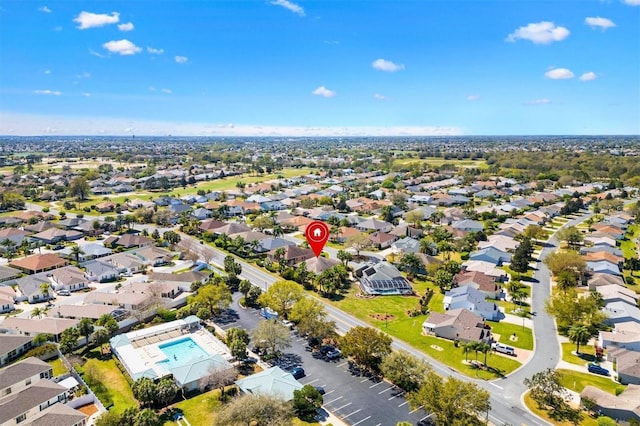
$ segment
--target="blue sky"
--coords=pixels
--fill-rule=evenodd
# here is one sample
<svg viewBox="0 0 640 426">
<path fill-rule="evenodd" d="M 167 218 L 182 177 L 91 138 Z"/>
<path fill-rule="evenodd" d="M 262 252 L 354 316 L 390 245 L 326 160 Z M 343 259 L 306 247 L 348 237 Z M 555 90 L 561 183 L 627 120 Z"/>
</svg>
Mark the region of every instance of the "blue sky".
<svg viewBox="0 0 640 426">
<path fill-rule="evenodd" d="M 394 1 L 356 0 L 110 1 L 8 1 L 0 4 L 0 134 L 276 135 L 583 134 L 640 134 L 640 0 L 487 1 L 431 0 Z"/>
</svg>

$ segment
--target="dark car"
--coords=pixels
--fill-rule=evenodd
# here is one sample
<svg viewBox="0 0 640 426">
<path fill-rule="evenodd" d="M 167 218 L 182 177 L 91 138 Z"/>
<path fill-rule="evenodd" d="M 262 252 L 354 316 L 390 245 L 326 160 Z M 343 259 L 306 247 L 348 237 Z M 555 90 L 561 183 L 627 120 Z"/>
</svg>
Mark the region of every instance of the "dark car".
<svg viewBox="0 0 640 426">
<path fill-rule="evenodd" d="M 330 352 L 335 350 L 336 349 L 335 346 L 331 345 L 323 345 L 325 346 L 321 346 L 319 350 L 323 355 L 325 355 Z"/>
<path fill-rule="evenodd" d="M 310 346 L 309 345 L 305 346 L 305 351 L 310 352 L 314 351 L 312 350 L 314 349 Z"/>
<path fill-rule="evenodd" d="M 596 364 L 590 363 L 588 366 L 588 370 L 589 372 L 601 375 L 608 376 L 610 375 L 609 370 L 606 369 Z"/>
<path fill-rule="evenodd" d="M 299 378 L 305 377 L 305 372 L 303 368 L 301 367 L 295 367 L 291 372 L 292 376 L 296 379 L 301 379 Z"/>
<path fill-rule="evenodd" d="M 322 395 L 324 395 L 326 393 L 324 388 L 321 386 L 315 386 L 315 389 Z"/>
<path fill-rule="evenodd" d="M 247 364 L 253 364 L 257 363 L 258 360 L 254 357 L 246 357 L 242 359 L 241 362 Z"/>
</svg>

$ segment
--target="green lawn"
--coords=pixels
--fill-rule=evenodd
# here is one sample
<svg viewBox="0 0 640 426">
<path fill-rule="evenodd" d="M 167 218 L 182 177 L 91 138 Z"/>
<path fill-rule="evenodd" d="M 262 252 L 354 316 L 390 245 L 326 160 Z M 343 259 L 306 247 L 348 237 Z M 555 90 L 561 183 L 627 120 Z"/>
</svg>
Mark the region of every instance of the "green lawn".
<svg viewBox="0 0 640 426">
<path fill-rule="evenodd" d="M 88 359 L 84 365 L 78 369 L 83 378 L 92 389 L 107 408 L 119 414 L 128 408 L 139 406 L 133 395 L 130 387 L 122 372 L 118 369 L 113 358 L 106 360 L 102 360 L 96 357 Z M 93 350 L 93 355 L 97 356 L 97 351 Z"/>
<path fill-rule="evenodd" d="M 571 426 L 574 424 L 569 422 L 564 422 L 560 423 L 550 418 L 547 410 L 539 408 L 537 403 L 532 399 L 528 391 L 524 396 L 523 400 L 525 404 L 533 413 L 549 422 L 549 423 L 560 426 Z M 579 426 L 598 426 L 597 420 L 596 420 L 589 416 L 584 412 L 584 419 L 580 422 Z"/>
<path fill-rule="evenodd" d="M 493 379 L 500 375 L 490 371 L 477 370 L 463 363 L 464 357 L 462 347 L 454 347 L 454 342 L 432 336 L 423 336 L 421 326 L 428 315 L 420 315 L 413 317 L 407 316 L 407 311 L 418 308 L 418 296 L 381 296 L 370 299 L 355 298 L 355 290 L 351 290 L 342 300 L 330 302 L 337 307 L 422 351 L 431 357 L 471 377 L 477 376 L 484 379 Z M 505 375 L 513 371 L 521 365 L 517 360 L 490 353 L 487 360 L 489 366 L 495 368 Z M 443 312 L 442 303 L 443 296 L 437 289 L 429 305 L 435 311 Z M 416 280 L 413 285 L 418 294 L 423 295 L 427 287 L 434 286 L 424 281 Z M 371 316 L 375 314 L 389 314 L 394 316 L 386 321 Z M 483 354 L 478 354 L 479 360 L 483 361 Z M 469 354 L 469 359 L 473 358 L 475 354 Z"/>
<path fill-rule="evenodd" d="M 574 354 L 576 347 L 575 343 L 562 343 L 562 358 L 563 360 L 573 364 L 584 366 L 586 365 L 586 363 L 595 361 L 595 351 L 592 346 L 588 346 L 581 345 L 580 350 L 582 357 L 580 357 Z"/>
<path fill-rule="evenodd" d="M 604 391 L 616 395 L 620 394 L 626 387 L 626 386 L 616 382 L 611 379 L 611 378 L 588 373 L 587 374 L 585 366 L 585 373 L 582 373 L 571 370 L 560 369 L 558 370 L 562 375 L 561 384 L 568 389 L 580 393 L 588 384 Z"/>
<path fill-rule="evenodd" d="M 503 343 L 507 345 L 527 350 L 533 350 L 533 334 L 531 329 L 526 327 L 523 328 L 522 325 L 518 325 L 504 322 L 487 322 L 492 328 L 492 333 L 501 335 L 500 336 L 499 342 Z M 515 333 L 518 339 L 513 342 L 510 338 Z"/>
<path fill-rule="evenodd" d="M 69 371 L 68 370 L 60 358 L 56 358 L 47 362 L 52 366 L 54 376 L 59 376 L 67 373 Z"/>
</svg>

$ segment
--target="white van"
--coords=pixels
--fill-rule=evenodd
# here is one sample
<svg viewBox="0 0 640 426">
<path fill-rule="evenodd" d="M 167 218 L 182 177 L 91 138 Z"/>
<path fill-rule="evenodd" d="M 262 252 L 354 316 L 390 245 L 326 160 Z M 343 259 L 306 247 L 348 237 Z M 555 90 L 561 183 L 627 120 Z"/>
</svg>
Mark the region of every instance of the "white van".
<svg viewBox="0 0 640 426">
<path fill-rule="evenodd" d="M 496 342 L 491 345 L 493 350 L 509 355 L 514 356 L 516 356 L 515 349 L 512 347 Z"/>
</svg>

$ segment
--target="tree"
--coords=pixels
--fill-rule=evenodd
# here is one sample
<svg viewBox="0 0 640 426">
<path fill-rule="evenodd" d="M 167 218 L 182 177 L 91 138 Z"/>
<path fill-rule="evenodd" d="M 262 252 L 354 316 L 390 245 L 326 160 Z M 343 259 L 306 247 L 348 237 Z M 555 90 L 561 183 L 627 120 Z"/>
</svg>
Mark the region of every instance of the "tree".
<svg viewBox="0 0 640 426">
<path fill-rule="evenodd" d="M 134 397 L 141 403 L 143 407 L 147 405 L 151 405 L 157 398 L 158 394 L 156 385 L 152 379 L 145 377 L 143 377 L 136 380 L 131 387 Z"/>
<path fill-rule="evenodd" d="M 576 287 L 577 285 L 578 278 L 574 272 L 567 270 L 563 270 L 557 274 L 555 280 L 557 285 L 560 290 L 565 291 L 569 288 Z"/>
<path fill-rule="evenodd" d="M 400 260 L 400 265 L 402 270 L 406 271 L 409 277 L 415 277 L 418 271 L 422 271 L 424 268 L 424 264 L 420 258 L 414 253 L 405 253 Z"/>
<path fill-rule="evenodd" d="M 569 226 L 561 229 L 557 231 L 556 236 L 558 240 L 562 241 L 566 241 L 569 247 L 573 248 L 579 245 L 583 241 L 584 237 L 581 231 L 574 226 Z"/>
<path fill-rule="evenodd" d="M 346 266 L 348 266 L 348 263 L 353 260 L 353 258 L 352 254 L 345 250 L 339 250 L 337 253 L 337 258 Z"/>
<path fill-rule="evenodd" d="M 511 261 L 510 267 L 513 271 L 521 273 L 525 273 L 528 269 L 531 258 L 533 251 L 533 247 L 530 238 L 524 238 L 520 243 L 514 252 Z"/>
<path fill-rule="evenodd" d="M 119 329 L 119 325 L 112 315 L 107 313 L 100 316 L 96 321 L 96 325 L 104 327 L 108 332 L 111 336 Z"/>
<path fill-rule="evenodd" d="M 592 336 L 590 330 L 586 326 L 582 325 L 574 325 L 569 328 L 568 332 L 568 336 L 571 342 L 576 344 L 576 354 L 580 353 L 579 351 L 580 345 L 584 345 L 588 343 L 588 342 Z"/>
<path fill-rule="evenodd" d="M 526 286 L 522 284 L 519 280 L 512 279 L 506 284 L 506 289 L 511 299 L 514 304 L 514 310 L 516 309 L 515 305 L 524 300 L 528 295 L 526 291 Z"/>
<path fill-rule="evenodd" d="M 22 195 L 15 191 L 5 189 L 0 194 L 0 211 L 15 210 L 20 210 L 24 209 L 25 205 L 25 199 Z"/>
<path fill-rule="evenodd" d="M 340 346 L 344 355 L 352 357 L 356 363 L 364 367 L 373 371 L 378 371 L 381 363 L 385 356 L 391 353 L 391 347 L 392 339 L 387 335 L 370 327 L 357 326 L 352 328 L 344 335 L 340 339 Z"/>
<path fill-rule="evenodd" d="M 427 412 L 435 414 L 438 426 L 448 426 L 470 424 L 469 418 L 489 411 L 491 407 L 489 392 L 480 388 L 475 384 L 463 381 L 450 376 L 445 380 L 432 371 L 428 371 L 421 387 L 416 391 L 409 394 L 407 398 L 412 408 L 422 407 Z"/>
<path fill-rule="evenodd" d="M 409 212 L 405 215 L 405 221 L 412 224 L 417 227 L 420 227 L 420 224 L 424 218 L 424 214 L 421 210 L 417 209 Z"/>
<path fill-rule="evenodd" d="M 550 254 L 543 260 L 545 264 L 554 275 L 558 275 L 561 271 L 570 271 L 578 275 L 584 273 L 586 270 L 586 263 L 582 258 L 580 254 L 574 251 L 557 251 Z"/>
<path fill-rule="evenodd" d="M 594 336 L 600 328 L 607 315 L 599 309 L 601 309 L 600 303 L 597 298 L 589 296 L 587 297 L 578 297 L 577 291 L 572 287 L 564 292 L 557 292 L 548 299 L 545 304 L 545 308 L 547 312 L 555 317 L 558 325 L 558 330 L 562 333 L 566 333 L 571 326 L 576 325 L 585 325 Z"/>
<path fill-rule="evenodd" d="M 227 308 L 232 303 L 232 296 L 228 288 L 225 284 L 208 284 L 199 288 L 196 295 L 189 297 L 189 304 L 198 310 L 198 316 L 203 316 L 203 319 L 208 319 L 219 314 L 222 310 Z"/>
<path fill-rule="evenodd" d="M 165 406 L 174 400 L 180 389 L 173 379 L 168 377 L 164 377 L 157 383 L 156 388 L 156 397 L 158 402 L 163 406 Z"/>
<path fill-rule="evenodd" d="M 242 265 L 237 262 L 236 262 L 234 257 L 230 255 L 227 255 L 224 260 L 224 269 L 226 273 L 230 275 L 237 276 L 241 274 L 242 270 Z"/>
<path fill-rule="evenodd" d="M 199 385 L 201 390 L 205 390 L 211 388 L 216 388 L 220 390 L 221 398 L 224 397 L 225 391 L 225 387 L 233 383 L 238 378 L 238 372 L 236 368 L 230 368 L 212 367 L 207 373 L 207 375 L 200 379 Z"/>
<path fill-rule="evenodd" d="M 233 328 L 227 329 L 226 336 L 226 345 L 230 348 L 232 356 L 233 356 L 237 359 L 243 359 L 246 355 L 246 348 L 250 341 L 250 337 L 246 330 L 239 328 Z"/>
<path fill-rule="evenodd" d="M 181 236 L 177 232 L 173 231 L 170 230 L 163 233 L 163 239 L 169 243 L 172 247 L 179 243 L 181 240 Z"/>
<path fill-rule="evenodd" d="M 356 256 L 360 257 L 359 256 L 361 251 L 371 247 L 372 243 L 370 239 L 368 234 L 364 233 L 359 233 L 349 236 L 345 241 L 345 247 L 354 249 L 356 252 Z"/>
<path fill-rule="evenodd" d="M 89 336 L 93 333 L 95 328 L 93 324 L 91 319 L 87 318 L 82 318 L 78 324 L 77 327 L 78 331 L 81 335 L 85 337 L 85 345 L 88 346 L 89 342 Z"/>
<path fill-rule="evenodd" d="M 108 331 L 104 328 L 98 328 L 100 329 L 96 329 L 93 333 L 93 339 L 94 343 L 98 346 L 100 346 L 104 345 L 109 342 L 109 340 L 110 336 Z"/>
<path fill-rule="evenodd" d="M 75 197 L 80 201 L 86 200 L 90 192 L 90 187 L 87 181 L 84 177 L 76 177 L 70 182 L 68 190 L 70 196 Z"/>
<path fill-rule="evenodd" d="M 248 294 L 251 289 L 252 283 L 248 280 L 244 280 L 240 281 L 238 289 L 242 293 L 244 298 L 246 298 Z"/>
<path fill-rule="evenodd" d="M 248 425 L 263 426 L 279 426 L 292 424 L 294 413 L 292 404 L 288 403 L 277 397 L 266 395 L 258 395 L 248 394 L 234 399 L 229 403 L 223 406 L 217 414 L 214 421 L 214 426 L 244 426 Z"/>
<path fill-rule="evenodd" d="M 78 262 L 79 262 L 79 256 L 85 253 L 79 245 L 75 244 L 71 246 L 71 254 L 75 257 L 75 261 Z"/>
<path fill-rule="evenodd" d="M 561 385 L 562 374 L 556 370 L 548 368 L 544 371 L 536 373 L 530 378 L 524 379 L 524 384 L 529 388 L 531 397 L 537 403 L 540 408 L 548 409 L 550 417 L 556 421 L 571 420 L 576 424 L 583 418 L 579 409 L 574 409 L 567 403 L 570 399 L 569 392 Z"/>
<path fill-rule="evenodd" d="M 64 353 L 69 353 L 73 351 L 77 345 L 77 342 L 80 336 L 80 333 L 76 327 L 71 327 L 66 329 L 61 333 L 61 337 L 59 343 L 60 350 Z"/>
<path fill-rule="evenodd" d="M 528 225 L 524 232 L 524 237 L 533 240 L 544 240 L 548 237 L 543 227 L 538 225 Z"/>
<path fill-rule="evenodd" d="M 49 300 L 51 297 L 50 290 L 50 286 L 48 283 L 44 282 L 42 283 L 41 283 L 39 288 L 41 293 L 45 299 L 45 300 Z"/>
<path fill-rule="evenodd" d="M 32 318 L 36 317 L 41 318 L 44 313 L 44 310 L 38 307 L 36 307 L 31 311 L 30 316 Z"/>
<path fill-rule="evenodd" d="M 436 285 L 440 288 L 442 294 L 444 293 L 452 288 L 453 283 L 454 275 L 442 268 L 439 268 L 436 272 L 433 280 Z"/>
<path fill-rule="evenodd" d="M 326 320 L 326 312 L 322 304 L 313 298 L 309 297 L 305 297 L 296 302 L 291 311 L 289 319 L 297 324 L 298 332 L 320 340 L 331 337 L 337 336 L 335 322 Z"/>
<path fill-rule="evenodd" d="M 253 220 L 253 227 L 257 230 L 261 232 L 265 230 L 266 229 L 272 229 L 275 224 L 274 218 L 270 216 L 264 215 L 260 215 Z"/>
<path fill-rule="evenodd" d="M 164 422 L 160 416 L 152 409 L 147 408 L 138 412 L 135 415 L 133 423 L 130 423 L 126 421 L 121 421 L 121 425 L 122 424 L 137 426 L 162 426 Z"/>
<path fill-rule="evenodd" d="M 291 346 L 291 337 L 289 328 L 288 328 L 276 321 L 270 320 L 265 320 L 260 322 L 254 331 L 253 330 L 252 338 L 256 346 L 265 348 L 270 353 L 274 353 L 274 354 Z"/>
<path fill-rule="evenodd" d="M 289 313 L 296 302 L 298 302 L 304 295 L 304 294 L 299 284 L 291 281 L 278 281 L 269 286 L 268 290 L 259 296 L 258 302 L 262 305 L 270 308 L 277 312 L 285 318 L 288 318 Z"/>
<path fill-rule="evenodd" d="M 293 395 L 293 406 L 296 414 L 301 420 L 312 422 L 323 403 L 323 398 L 319 391 L 314 386 L 306 385 L 299 390 L 294 390 Z"/>
<path fill-rule="evenodd" d="M 426 371 L 430 369 L 429 364 L 412 356 L 405 351 L 397 351 L 390 354 L 385 357 L 380 367 L 381 371 L 386 378 L 399 387 L 408 392 L 412 392 L 419 389 L 423 382 Z"/>
</svg>

